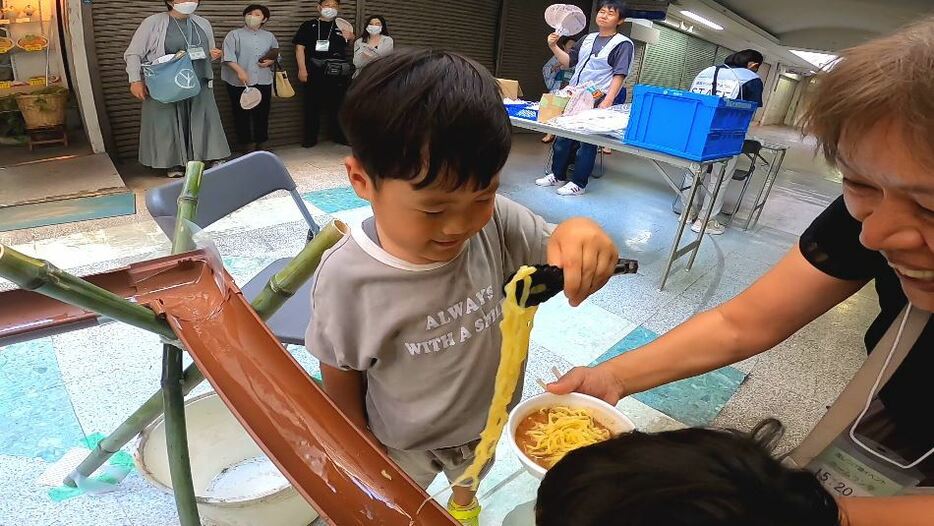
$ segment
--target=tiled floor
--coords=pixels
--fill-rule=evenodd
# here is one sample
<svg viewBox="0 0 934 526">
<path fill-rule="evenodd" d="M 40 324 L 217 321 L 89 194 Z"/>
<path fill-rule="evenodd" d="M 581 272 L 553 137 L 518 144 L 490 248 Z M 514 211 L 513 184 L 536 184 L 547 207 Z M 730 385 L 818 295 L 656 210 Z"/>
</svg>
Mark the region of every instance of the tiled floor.
<svg viewBox="0 0 934 526">
<path fill-rule="evenodd" d="M 592 182 L 583 198 L 563 198 L 530 183 L 542 172 L 545 149 L 534 135 L 519 135 L 503 176 L 502 192 L 554 222 L 576 215 L 588 215 L 601 223 L 619 244 L 622 253 L 643 263 L 639 275 L 614 278 L 603 290 L 575 310 L 558 298 L 544 305 L 537 317 L 524 391 L 525 398 L 541 391 L 536 378 L 550 379 L 552 366 L 562 371 L 609 358 L 648 342 L 693 315 L 738 294 L 784 255 L 813 216 L 840 191 L 834 174 L 809 156 L 810 145 L 787 130 L 759 130 L 796 146 L 786 161 L 786 169 L 758 227 L 748 233 L 734 227 L 718 238 L 706 238 L 694 268 L 687 272 L 679 262 L 664 292 L 657 288 L 677 222 L 670 209 L 673 193 L 645 161 L 617 154 L 606 158 L 606 176 Z M 159 387 L 159 338 L 113 323 L 103 326 L 0 349 L 0 495 L 0 525 L 120 525 L 159 526 L 177 523 L 172 498 L 153 488 L 134 470 L 111 494 L 79 496 L 56 502 L 54 490 L 36 481 L 61 456 L 95 433 L 108 433 Z M 876 313 L 873 292 L 868 289 L 836 308 L 769 353 L 721 371 L 622 400 L 619 407 L 643 430 L 664 430 L 691 424 L 749 428 L 763 417 L 777 416 L 789 427 L 785 448 L 800 440 L 864 358 L 860 331 Z M 0 241 L 84 275 L 166 253 L 169 244 L 142 207 L 136 216 L 0 234 Z M 233 276 L 241 285 L 272 259 L 296 254 L 304 242 L 306 228 L 288 196 L 273 195 L 206 229 Z M 327 144 L 315 150 L 279 151 L 320 223 L 333 216 L 352 223 L 366 217 L 368 209 L 347 187 L 341 160 L 347 149 Z M 501 444 L 496 466 L 481 488 L 484 525 L 529 525 L 537 483 Z M 126 181 L 138 192 L 164 181 L 148 174 Z M 302 348 L 290 349 L 312 375 L 317 375 L 317 364 Z M 444 489 L 440 479 L 432 489 Z"/>
</svg>

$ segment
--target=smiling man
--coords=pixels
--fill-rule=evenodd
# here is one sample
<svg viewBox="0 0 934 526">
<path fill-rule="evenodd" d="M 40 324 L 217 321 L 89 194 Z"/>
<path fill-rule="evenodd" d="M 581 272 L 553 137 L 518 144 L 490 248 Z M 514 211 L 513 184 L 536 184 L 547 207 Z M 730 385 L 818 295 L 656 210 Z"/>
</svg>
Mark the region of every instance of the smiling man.
<svg viewBox="0 0 934 526">
<path fill-rule="evenodd" d="M 843 195 L 818 217 L 784 259 L 737 298 L 693 318 L 647 346 L 592 368 L 576 368 L 549 389 L 558 394 L 577 390 L 616 403 L 621 397 L 734 363 L 766 351 L 874 281 L 881 312 L 866 332 L 865 343 L 872 356 L 862 371 L 818 427 L 836 418 L 827 443 L 802 459 L 839 501 L 848 525 L 927 525 L 934 516 L 934 497 L 854 498 L 934 491 L 934 421 L 930 418 L 934 367 L 934 197 L 934 72 L 934 17 L 845 52 L 832 70 L 822 75 L 807 116 L 807 129 L 819 139 L 826 157 L 844 176 Z M 843 468 L 826 465 L 840 451 L 857 462 Z"/>
</svg>

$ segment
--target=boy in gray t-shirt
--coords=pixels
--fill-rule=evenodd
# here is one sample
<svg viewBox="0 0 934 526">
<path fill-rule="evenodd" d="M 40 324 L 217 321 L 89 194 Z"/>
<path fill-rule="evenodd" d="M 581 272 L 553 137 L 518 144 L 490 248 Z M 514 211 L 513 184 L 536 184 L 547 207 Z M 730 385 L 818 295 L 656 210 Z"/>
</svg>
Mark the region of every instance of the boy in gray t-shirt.
<svg viewBox="0 0 934 526">
<path fill-rule="evenodd" d="M 324 256 L 316 276 L 306 346 L 320 360 L 325 391 L 348 417 L 374 438 L 415 481 L 426 488 L 441 471 L 452 481 L 470 464 L 489 409 L 500 352 L 503 281 L 523 264 L 550 263 L 564 268 L 567 296 L 575 306 L 606 282 L 618 258 L 615 246 L 595 222 L 574 218 L 554 228 L 524 207 L 496 194 L 501 170 L 511 149 L 511 129 L 495 79 L 481 66 L 456 54 L 426 50 L 405 50 L 373 62 L 355 81 L 342 110 L 342 124 L 354 150 L 345 162 L 351 184 L 358 195 L 371 203 L 374 214 Z M 447 508 L 462 524 L 477 525 L 480 507 L 469 488 L 457 487 Z"/>
</svg>

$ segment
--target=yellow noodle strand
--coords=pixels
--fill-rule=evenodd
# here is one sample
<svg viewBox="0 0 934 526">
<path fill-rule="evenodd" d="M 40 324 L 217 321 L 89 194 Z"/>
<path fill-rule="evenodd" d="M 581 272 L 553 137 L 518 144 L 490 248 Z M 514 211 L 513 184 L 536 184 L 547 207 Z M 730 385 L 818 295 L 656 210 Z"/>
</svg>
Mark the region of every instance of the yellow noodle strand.
<svg viewBox="0 0 934 526">
<path fill-rule="evenodd" d="M 527 357 L 533 320 L 537 307 L 525 307 L 532 287 L 531 275 L 536 271 L 534 267 L 524 266 L 519 269 L 514 277 L 505 287 L 506 297 L 503 304 L 503 319 L 500 326 L 502 336 L 501 353 L 495 381 L 494 394 L 485 427 L 481 434 L 481 440 L 476 449 L 473 462 L 461 476 L 455 481 L 453 485 L 469 485 L 474 492 L 478 489 L 482 469 L 493 457 L 498 442 L 508 418 L 507 410 L 517 386 L 522 365 Z M 515 298 L 517 285 L 521 280 L 524 284 L 522 298 Z"/>
<path fill-rule="evenodd" d="M 597 423 L 591 412 L 585 409 L 573 409 L 560 406 L 539 411 L 547 415 L 547 420 L 543 422 L 537 422 L 525 434 L 531 440 L 524 449 L 525 453 L 543 461 L 546 467 L 551 467 L 559 461 L 568 453 L 576 449 L 598 443 L 609 439 L 611 435 L 607 429 Z"/>
</svg>

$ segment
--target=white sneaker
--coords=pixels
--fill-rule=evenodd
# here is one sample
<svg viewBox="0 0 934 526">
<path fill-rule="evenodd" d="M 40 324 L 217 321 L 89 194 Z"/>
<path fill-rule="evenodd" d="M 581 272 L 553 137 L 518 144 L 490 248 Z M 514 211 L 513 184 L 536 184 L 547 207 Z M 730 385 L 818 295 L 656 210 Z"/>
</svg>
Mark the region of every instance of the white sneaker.
<svg viewBox="0 0 934 526">
<path fill-rule="evenodd" d="M 715 219 L 713 219 L 708 222 L 706 229 L 706 234 L 713 235 L 721 235 L 726 231 L 726 226 L 722 224 Z M 693 224 L 691 228 L 693 232 L 697 233 L 701 233 L 702 224 L 702 220 L 698 218 Z"/>
<path fill-rule="evenodd" d="M 553 173 L 550 173 L 545 176 L 536 180 L 535 184 L 541 187 L 547 187 L 558 186 L 559 182 Z"/>
<path fill-rule="evenodd" d="M 182 169 L 176 168 L 172 168 L 174 169 L 169 169 L 166 174 L 168 178 L 179 178 L 184 177 L 185 173 Z"/>
<path fill-rule="evenodd" d="M 580 187 L 573 182 L 569 182 L 557 190 L 557 194 L 564 196 L 577 196 L 585 194 L 585 189 Z"/>
</svg>

